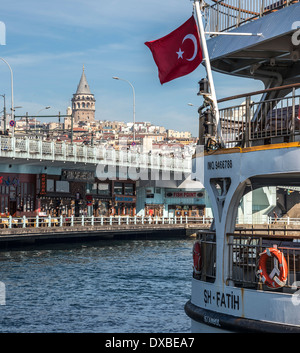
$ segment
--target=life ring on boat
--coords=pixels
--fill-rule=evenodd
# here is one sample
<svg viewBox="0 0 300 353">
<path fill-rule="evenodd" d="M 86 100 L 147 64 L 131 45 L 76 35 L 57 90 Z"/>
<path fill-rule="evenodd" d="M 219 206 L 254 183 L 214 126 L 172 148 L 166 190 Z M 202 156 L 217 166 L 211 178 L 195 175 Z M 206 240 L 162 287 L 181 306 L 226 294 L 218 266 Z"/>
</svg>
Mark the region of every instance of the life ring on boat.
<svg viewBox="0 0 300 353">
<path fill-rule="evenodd" d="M 193 268 L 194 274 L 200 274 L 201 272 L 202 264 L 201 247 L 200 242 L 198 241 L 194 243 L 193 248 Z"/>
<path fill-rule="evenodd" d="M 279 249 L 273 248 L 267 248 L 264 252 L 260 254 L 260 258 L 259 261 L 257 274 L 261 281 L 269 287 L 275 289 L 283 287 L 286 284 L 288 271 L 287 263 L 283 253 L 278 250 Z M 269 275 L 266 268 L 267 266 L 267 261 L 269 257 L 274 257 L 274 268 Z"/>
</svg>

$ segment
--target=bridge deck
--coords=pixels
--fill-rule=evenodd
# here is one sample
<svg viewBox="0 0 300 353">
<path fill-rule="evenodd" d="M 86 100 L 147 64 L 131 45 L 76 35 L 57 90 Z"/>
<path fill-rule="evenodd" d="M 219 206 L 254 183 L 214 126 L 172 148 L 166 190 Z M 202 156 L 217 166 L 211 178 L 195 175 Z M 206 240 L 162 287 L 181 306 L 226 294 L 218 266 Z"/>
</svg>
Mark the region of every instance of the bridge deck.
<svg viewBox="0 0 300 353">
<path fill-rule="evenodd" d="M 4 250 L 12 247 L 36 244 L 35 245 L 51 243 L 69 243 L 115 239 L 149 239 L 184 238 L 194 236 L 199 228 L 204 229 L 208 229 L 209 225 L 187 224 L 158 224 L 116 225 L 90 226 L 60 227 L 32 228 L 20 228 L 2 229 L 0 239 L 0 249 Z"/>
<path fill-rule="evenodd" d="M 158 154 L 140 153 L 131 150 L 125 151 L 106 148 L 103 146 L 84 146 L 74 143 L 70 143 L 51 141 L 45 141 L 41 139 L 32 140 L 27 137 L 0 136 L 0 163 L 22 165 L 26 165 L 61 166 L 76 167 L 82 165 L 88 170 L 95 170 L 97 165 L 139 168 L 159 170 L 169 170 L 181 172 L 190 172 L 191 168 L 191 155 L 181 153 L 177 155 L 173 153 L 162 155 Z"/>
</svg>

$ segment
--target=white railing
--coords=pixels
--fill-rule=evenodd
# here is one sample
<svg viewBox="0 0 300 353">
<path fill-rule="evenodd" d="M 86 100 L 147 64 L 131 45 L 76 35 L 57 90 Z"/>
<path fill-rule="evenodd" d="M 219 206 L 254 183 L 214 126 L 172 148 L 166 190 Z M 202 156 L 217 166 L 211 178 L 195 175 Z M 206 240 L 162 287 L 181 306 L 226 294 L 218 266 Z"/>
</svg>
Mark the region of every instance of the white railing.
<svg viewBox="0 0 300 353">
<path fill-rule="evenodd" d="M 183 216 L 169 216 L 165 217 L 157 216 L 112 216 L 108 217 L 102 216 L 97 217 L 93 216 L 85 216 L 83 215 L 78 217 L 72 216 L 57 216 L 14 217 L 10 216 L 0 218 L 0 229 L 11 228 L 29 228 L 52 227 L 98 226 L 139 225 L 153 225 L 166 224 L 164 225 L 196 224 L 200 225 L 202 224 L 211 225 L 213 218 L 202 216 L 195 217 Z M 280 226 L 283 225 L 300 225 L 300 218 L 289 218 L 291 217 L 275 218 L 266 216 L 258 219 L 252 220 L 251 217 L 242 217 L 238 218 L 236 224 L 238 225 L 249 224 L 247 225 L 262 224 L 268 225 L 272 224 Z"/>
<path fill-rule="evenodd" d="M 152 155 L 148 153 L 141 153 L 129 150 L 127 151 L 121 151 L 112 149 L 108 149 L 101 145 L 95 146 L 83 146 L 75 143 L 71 144 L 66 142 L 49 141 L 45 141 L 41 139 L 32 140 L 27 137 L 13 137 L 0 135 L 0 158 L 9 158 L 36 159 L 42 161 L 58 161 L 78 163 L 110 165 L 124 167 L 149 168 L 153 169 L 173 171 L 187 173 L 191 173 L 192 159 L 192 155 L 182 154 L 174 156 L 170 155 Z"/>
<path fill-rule="evenodd" d="M 230 30 L 246 23 L 257 19 L 279 10 L 285 7 L 293 4 L 299 2 L 299 0 L 210 0 L 211 6 L 206 8 L 207 13 L 205 17 L 209 18 L 208 28 L 209 32 L 218 32 Z"/>
<path fill-rule="evenodd" d="M 237 220 L 236 224 L 250 224 L 248 225 L 257 224 L 264 224 L 271 225 L 269 224 L 284 225 L 300 225 L 300 218 L 284 217 L 279 218 L 271 217 L 265 215 L 263 216 L 258 217 L 252 216 L 248 216 L 250 217 L 244 216 L 238 217 Z"/>
<path fill-rule="evenodd" d="M 249 233 L 247 234 L 242 234 L 236 235 L 228 234 L 228 244 L 230 248 L 229 255 L 229 278 L 234 281 L 234 284 L 239 286 L 242 284 L 244 288 L 248 288 L 252 289 L 257 287 L 259 280 L 257 276 L 258 262 L 261 254 L 269 245 L 263 244 L 263 239 L 272 239 L 272 235 L 267 234 L 265 235 L 257 235 Z M 288 272 L 287 281 L 284 287 L 284 292 L 288 293 L 291 289 L 293 294 L 299 287 L 298 276 L 299 274 L 300 248 L 296 246 L 289 246 L 282 244 L 277 244 L 278 249 L 284 254 L 288 267 Z M 261 282 L 259 288 L 263 290 L 269 290 Z M 276 240 L 273 238 L 274 243 L 276 244 Z M 293 242 L 297 239 L 293 238 Z"/>
<path fill-rule="evenodd" d="M 25 217 L 27 216 L 19 217 L 11 217 L 0 218 L 0 229 L 13 228 L 27 228 L 60 227 L 95 226 L 110 226 L 129 225 L 133 226 L 138 225 L 169 225 L 192 224 L 211 224 L 212 220 L 211 218 L 202 217 L 189 217 L 187 216 L 169 217 L 133 216 L 135 217 L 125 216 L 95 217 L 93 216 L 89 217 L 84 215 L 77 217 L 73 216 L 69 217 L 63 216 L 55 217 L 47 216 Z"/>
</svg>

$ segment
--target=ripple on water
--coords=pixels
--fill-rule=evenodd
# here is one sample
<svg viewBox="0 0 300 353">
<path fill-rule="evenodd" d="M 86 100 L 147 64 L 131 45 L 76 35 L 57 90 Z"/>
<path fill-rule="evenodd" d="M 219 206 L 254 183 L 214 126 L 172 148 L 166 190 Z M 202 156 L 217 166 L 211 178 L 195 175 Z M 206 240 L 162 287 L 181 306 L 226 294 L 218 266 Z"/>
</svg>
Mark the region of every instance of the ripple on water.
<svg viewBox="0 0 300 353">
<path fill-rule="evenodd" d="M 184 304 L 189 299 L 191 287 L 192 253 L 192 240 L 149 240 L 145 241 L 129 240 L 127 241 L 107 241 L 68 248 L 58 248 L 22 251 L 9 251 L 0 253 L 1 269 L 1 280 L 6 285 L 6 305 L 0 307 L 0 332 L 190 332 L 190 321 L 184 312 Z"/>
</svg>

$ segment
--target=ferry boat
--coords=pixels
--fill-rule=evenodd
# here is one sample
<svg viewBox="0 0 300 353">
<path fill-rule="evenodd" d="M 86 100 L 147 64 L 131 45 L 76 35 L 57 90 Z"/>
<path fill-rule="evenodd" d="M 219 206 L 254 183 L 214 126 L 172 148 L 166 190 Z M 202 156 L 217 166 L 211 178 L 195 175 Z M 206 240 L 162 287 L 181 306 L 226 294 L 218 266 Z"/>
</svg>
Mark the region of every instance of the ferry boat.
<svg viewBox="0 0 300 353">
<path fill-rule="evenodd" d="M 214 217 L 214 221 L 209 231 L 199 232 L 193 250 L 193 273 L 191 298 L 185 305 L 185 312 L 191 319 L 191 332 L 238 332 L 291 333 L 300 332 L 300 228 L 279 227 L 275 223 L 267 228 L 237 229 L 236 222 L 238 207 L 243 196 L 261 187 L 284 185 L 288 187 L 300 187 L 300 133 L 299 96 L 296 91 L 300 86 L 299 45 L 296 41 L 298 26 L 295 22 L 300 18 L 300 1 L 251 1 L 217 0 L 208 5 L 201 1 L 195 1 L 196 10 L 208 77 L 200 82 L 200 92 L 205 101 L 199 109 L 199 138 L 204 154 L 195 158 L 203 168 L 203 183 L 211 201 Z M 259 79 L 265 84 L 265 89 L 228 98 L 217 101 L 210 69 L 231 75 Z M 208 19 L 215 32 L 210 27 L 209 37 L 206 44 L 203 19 Z M 227 107 L 218 109 L 222 103 L 228 103 Z"/>
</svg>

